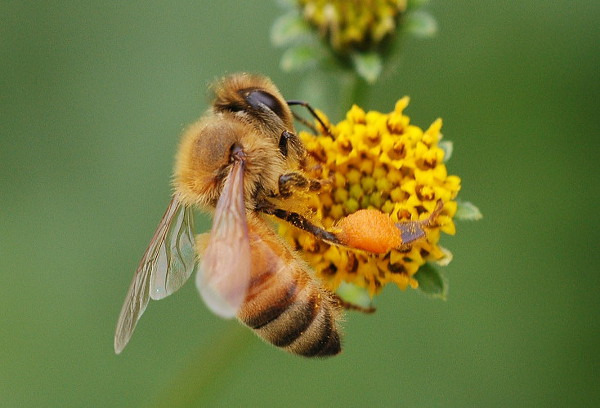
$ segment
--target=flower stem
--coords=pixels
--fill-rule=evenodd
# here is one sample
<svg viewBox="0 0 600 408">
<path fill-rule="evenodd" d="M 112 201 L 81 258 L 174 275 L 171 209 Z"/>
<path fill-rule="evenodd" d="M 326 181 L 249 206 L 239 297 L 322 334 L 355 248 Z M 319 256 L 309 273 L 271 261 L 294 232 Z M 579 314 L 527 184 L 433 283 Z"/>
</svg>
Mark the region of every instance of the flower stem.
<svg viewBox="0 0 600 408">
<path fill-rule="evenodd" d="M 189 358 L 190 362 L 158 397 L 154 407 L 170 407 L 207 406 L 218 394 L 219 389 L 225 386 L 223 379 L 231 369 L 236 361 L 240 360 L 252 343 L 253 337 L 245 327 L 231 323 L 219 337 L 212 342 L 213 346 L 200 349 Z"/>
<path fill-rule="evenodd" d="M 350 102 L 348 108 L 353 104 L 364 106 L 366 99 L 368 99 L 369 84 L 363 79 L 359 76 L 352 72 L 345 88 L 346 93 L 347 92 L 346 100 Z"/>
</svg>

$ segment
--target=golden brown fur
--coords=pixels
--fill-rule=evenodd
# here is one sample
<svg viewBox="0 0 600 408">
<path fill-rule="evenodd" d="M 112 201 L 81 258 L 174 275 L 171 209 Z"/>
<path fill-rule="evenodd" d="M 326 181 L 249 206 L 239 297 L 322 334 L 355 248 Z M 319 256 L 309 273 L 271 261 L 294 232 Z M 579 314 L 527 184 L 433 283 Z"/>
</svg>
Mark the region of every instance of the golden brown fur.
<svg viewBox="0 0 600 408">
<path fill-rule="evenodd" d="M 183 203 L 187 205 L 195 204 L 204 207 L 214 207 L 218 199 L 229 162 L 230 147 L 235 143 L 239 143 L 248 157 L 245 165 L 244 180 L 245 202 L 250 210 L 255 200 L 255 195 L 258 188 L 268 191 L 277 191 L 279 175 L 285 172 L 285 161 L 272 141 L 266 138 L 250 125 L 234 119 L 232 113 L 218 113 L 208 112 L 203 118 L 189 127 L 183 136 L 177 157 L 175 172 L 175 185 Z"/>
</svg>

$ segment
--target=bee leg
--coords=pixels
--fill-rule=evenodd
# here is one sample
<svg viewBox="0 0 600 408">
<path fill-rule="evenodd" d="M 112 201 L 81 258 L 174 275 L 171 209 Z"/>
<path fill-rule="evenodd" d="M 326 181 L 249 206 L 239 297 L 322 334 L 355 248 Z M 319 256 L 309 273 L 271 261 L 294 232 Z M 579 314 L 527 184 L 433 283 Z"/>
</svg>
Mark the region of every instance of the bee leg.
<svg viewBox="0 0 600 408">
<path fill-rule="evenodd" d="M 339 306 L 347 310 L 352 310 L 361 312 L 366 314 L 370 314 L 376 312 L 376 308 L 372 306 L 368 307 L 365 307 L 348 302 L 344 300 L 338 295 L 334 293 L 333 296 L 334 300 L 336 301 Z"/>
<path fill-rule="evenodd" d="M 297 213 L 276 208 L 269 203 L 264 203 L 261 205 L 257 206 L 256 210 L 265 214 L 272 215 L 285 221 L 288 222 L 296 227 L 305 231 L 313 235 L 317 238 L 328 243 L 339 246 L 343 244 L 339 238 L 333 233 L 317 226 L 301 215 Z"/>
<path fill-rule="evenodd" d="M 294 133 L 284 130 L 281 134 L 279 139 L 278 146 L 279 150 L 283 157 L 286 158 L 291 155 L 299 159 L 303 158 L 306 154 L 304 147 L 298 136 Z"/>
<path fill-rule="evenodd" d="M 326 135 L 333 137 L 333 136 L 329 128 L 323 121 L 319 116 L 317 113 L 307 102 L 298 100 L 291 100 L 287 101 L 288 106 L 299 105 L 305 107 L 310 113 L 319 123 L 323 129 Z"/>
<path fill-rule="evenodd" d="M 324 185 L 331 182 L 328 180 L 309 179 L 302 174 L 297 172 L 292 172 L 281 175 L 278 182 L 279 192 L 280 196 L 284 198 L 288 198 L 292 195 L 294 190 L 302 190 L 314 192 L 318 192 L 322 189 Z"/>
</svg>

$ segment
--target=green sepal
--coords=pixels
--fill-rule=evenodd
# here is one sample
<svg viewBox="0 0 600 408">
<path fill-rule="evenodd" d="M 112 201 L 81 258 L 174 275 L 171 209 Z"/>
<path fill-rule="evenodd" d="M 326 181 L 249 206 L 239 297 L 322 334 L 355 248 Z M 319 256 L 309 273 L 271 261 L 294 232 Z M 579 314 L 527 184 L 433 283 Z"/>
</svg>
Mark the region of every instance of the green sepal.
<svg viewBox="0 0 600 408">
<path fill-rule="evenodd" d="M 380 55 L 374 52 L 370 52 L 368 53 L 356 53 L 352 54 L 352 61 L 355 69 L 358 74 L 365 80 L 369 83 L 373 83 L 377 80 L 380 75 L 382 71 L 383 65 Z"/>
<path fill-rule="evenodd" d="M 296 43 L 310 37 L 311 33 L 310 27 L 306 21 L 299 16 L 297 12 L 290 12 L 292 13 L 285 14 L 276 19 L 271 29 L 270 35 L 272 44 L 277 47 L 279 47 Z"/>
<path fill-rule="evenodd" d="M 437 33 L 438 29 L 437 23 L 434 17 L 429 13 L 422 11 L 415 11 L 407 14 L 403 23 L 403 28 L 405 32 L 416 37 L 423 38 L 428 38 L 432 37 Z"/>
<path fill-rule="evenodd" d="M 422 265 L 414 276 L 419 284 L 418 289 L 423 293 L 429 296 L 445 300 L 447 299 L 448 285 L 447 280 L 443 272 L 433 266 L 429 262 Z"/>
<path fill-rule="evenodd" d="M 372 300 L 367 290 L 354 284 L 346 282 L 342 282 L 336 291 L 336 293 L 341 299 L 350 304 L 358 306 L 365 309 L 368 309 L 372 307 Z"/>
<path fill-rule="evenodd" d="M 444 160 L 443 158 L 444 163 L 448 162 L 452 155 L 453 151 L 453 145 L 452 141 L 447 140 L 443 140 L 438 143 L 438 146 L 443 150 L 444 154 Z"/>
<path fill-rule="evenodd" d="M 473 203 L 457 200 L 457 210 L 455 214 L 454 218 L 461 220 L 465 220 L 472 221 L 480 220 L 483 216 L 477 206 L 476 207 Z"/>
<path fill-rule="evenodd" d="M 282 70 L 288 72 L 302 70 L 316 65 L 321 55 L 316 51 L 314 46 L 304 45 L 299 45 L 287 49 L 283 54 L 281 58 L 280 65 Z"/>
</svg>

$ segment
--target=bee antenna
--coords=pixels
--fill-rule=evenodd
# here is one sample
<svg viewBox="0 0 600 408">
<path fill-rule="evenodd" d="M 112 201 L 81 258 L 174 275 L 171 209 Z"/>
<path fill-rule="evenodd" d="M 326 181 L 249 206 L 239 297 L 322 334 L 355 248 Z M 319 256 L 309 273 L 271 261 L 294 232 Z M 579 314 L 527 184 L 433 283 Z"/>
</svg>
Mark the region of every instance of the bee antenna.
<svg viewBox="0 0 600 408">
<path fill-rule="evenodd" d="M 298 121 L 308 128 L 316 135 L 320 134 L 319 133 L 316 127 L 310 122 L 299 115 L 296 112 L 292 112 L 294 119 Z"/>
<path fill-rule="evenodd" d="M 296 100 L 288 100 L 287 102 L 288 106 L 300 105 L 301 106 L 305 107 L 310 113 L 319 123 L 325 131 L 328 136 L 333 137 L 333 136 L 329 128 L 319 116 L 315 110 L 313 109 L 311 105 L 304 101 Z"/>
</svg>

